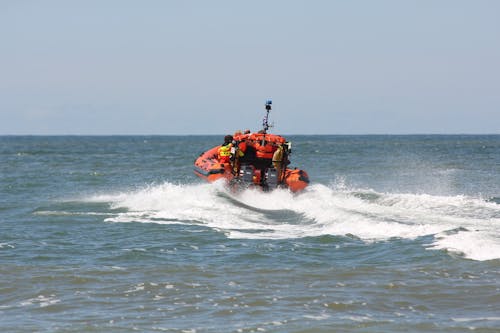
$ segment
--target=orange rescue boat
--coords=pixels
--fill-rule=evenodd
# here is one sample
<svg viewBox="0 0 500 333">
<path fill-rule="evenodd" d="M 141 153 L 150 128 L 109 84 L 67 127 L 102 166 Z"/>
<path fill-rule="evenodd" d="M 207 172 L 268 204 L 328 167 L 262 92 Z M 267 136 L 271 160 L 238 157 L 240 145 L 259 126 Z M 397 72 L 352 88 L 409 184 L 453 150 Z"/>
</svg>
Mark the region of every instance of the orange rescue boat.
<svg viewBox="0 0 500 333">
<path fill-rule="evenodd" d="M 230 185 L 238 188 L 259 187 L 265 190 L 272 190 L 276 188 L 287 188 L 294 192 L 298 192 L 304 189 L 309 183 L 309 178 L 307 172 L 296 168 L 292 169 L 288 167 L 291 150 L 291 143 L 281 136 L 268 133 L 268 117 L 272 102 L 267 100 L 266 107 L 267 113 L 264 119 L 264 129 L 256 133 L 234 134 L 231 150 L 231 157 L 229 162 L 221 162 L 219 151 L 220 146 L 216 146 L 203 153 L 195 160 L 194 171 L 196 175 L 210 182 L 224 178 Z"/>
</svg>

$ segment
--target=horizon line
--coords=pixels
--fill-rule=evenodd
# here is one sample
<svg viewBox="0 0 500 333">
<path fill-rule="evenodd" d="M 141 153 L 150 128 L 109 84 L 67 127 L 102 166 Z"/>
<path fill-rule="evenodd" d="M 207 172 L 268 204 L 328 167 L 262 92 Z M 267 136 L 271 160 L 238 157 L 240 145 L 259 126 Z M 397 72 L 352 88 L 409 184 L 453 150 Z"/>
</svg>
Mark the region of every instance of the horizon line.
<svg viewBox="0 0 500 333">
<path fill-rule="evenodd" d="M 285 134 L 278 134 L 282 136 L 433 136 L 476 136 L 480 135 L 489 136 L 500 135 L 500 133 L 460 133 L 455 133 L 348 133 L 331 133 L 311 134 L 307 133 Z M 0 134 L 0 137 L 30 136 L 35 137 L 46 137 L 50 136 L 55 137 L 72 136 L 79 137 L 100 137 L 123 136 L 195 136 L 223 136 L 228 133 L 212 134 L 146 134 L 134 133 L 136 134 Z M 276 133 L 267 133 L 271 135 Z"/>
</svg>

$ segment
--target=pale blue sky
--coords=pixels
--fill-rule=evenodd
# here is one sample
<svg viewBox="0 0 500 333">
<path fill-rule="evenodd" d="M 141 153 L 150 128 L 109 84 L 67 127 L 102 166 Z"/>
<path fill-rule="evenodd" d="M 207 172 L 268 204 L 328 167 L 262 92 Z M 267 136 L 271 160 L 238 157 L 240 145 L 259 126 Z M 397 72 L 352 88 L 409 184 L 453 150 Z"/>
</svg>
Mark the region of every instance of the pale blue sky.
<svg viewBox="0 0 500 333">
<path fill-rule="evenodd" d="M 44 0 L 0 0 L 0 134 L 222 134 L 238 128 L 259 129 L 264 112 L 263 104 L 268 97 L 273 99 L 274 132 L 288 134 L 500 133 L 500 1 L 415 0 L 347 1 L 202 1 Z"/>
</svg>

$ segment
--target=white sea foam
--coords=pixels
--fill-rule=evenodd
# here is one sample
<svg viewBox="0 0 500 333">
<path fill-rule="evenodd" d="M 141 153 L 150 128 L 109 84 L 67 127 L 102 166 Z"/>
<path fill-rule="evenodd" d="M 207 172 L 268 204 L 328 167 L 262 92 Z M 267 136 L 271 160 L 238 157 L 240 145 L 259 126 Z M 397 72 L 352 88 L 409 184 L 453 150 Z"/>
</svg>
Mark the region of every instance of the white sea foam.
<svg viewBox="0 0 500 333">
<path fill-rule="evenodd" d="M 125 294 L 134 293 L 134 292 L 143 291 L 145 289 L 145 285 L 144 283 L 140 283 L 136 285 L 132 287 L 132 289 L 124 291 Z"/>
<path fill-rule="evenodd" d="M 322 313 L 318 315 L 304 315 L 303 317 L 307 319 L 318 320 L 324 320 L 330 318 L 330 315 L 329 315 L 325 313 Z"/>
<path fill-rule="evenodd" d="M 46 211 L 40 210 L 42 211 L 37 211 L 33 213 L 34 215 L 47 216 L 80 216 L 84 215 L 91 216 L 112 216 L 116 215 L 112 213 L 107 213 L 87 212 L 80 212 L 60 211 Z"/>
<path fill-rule="evenodd" d="M 179 185 L 167 183 L 135 191 L 91 197 L 90 201 L 110 202 L 114 208 L 126 208 L 128 212 L 118 213 L 105 220 L 109 222 L 133 222 L 171 224 L 197 224 L 223 231 L 229 238 L 256 239 L 280 239 L 327 235 L 344 235 L 351 234 L 367 241 L 386 240 L 394 237 L 410 239 L 433 234 L 434 240 L 429 248 L 446 250 L 459 253 L 470 259 L 485 260 L 500 258 L 500 236 L 497 231 L 500 226 L 500 205 L 477 198 L 462 196 L 437 196 L 422 194 L 377 193 L 371 190 L 348 189 L 344 186 L 327 186 L 316 184 L 309 187 L 302 193 L 296 195 L 286 190 L 278 190 L 268 193 L 255 190 L 247 190 L 237 195 L 230 194 L 221 183 Z"/>
<path fill-rule="evenodd" d="M 45 295 L 39 295 L 39 296 L 27 300 L 20 303 L 22 307 L 23 306 L 29 306 L 33 305 L 38 304 L 39 307 L 45 307 L 56 304 L 60 302 L 61 301 L 54 296 L 56 295 L 43 296 Z"/>
<path fill-rule="evenodd" d="M 475 321 L 479 322 L 486 321 L 500 321 L 500 317 L 476 317 L 472 318 L 465 317 L 461 318 L 451 318 L 453 321 L 458 322 L 470 322 Z"/>
</svg>

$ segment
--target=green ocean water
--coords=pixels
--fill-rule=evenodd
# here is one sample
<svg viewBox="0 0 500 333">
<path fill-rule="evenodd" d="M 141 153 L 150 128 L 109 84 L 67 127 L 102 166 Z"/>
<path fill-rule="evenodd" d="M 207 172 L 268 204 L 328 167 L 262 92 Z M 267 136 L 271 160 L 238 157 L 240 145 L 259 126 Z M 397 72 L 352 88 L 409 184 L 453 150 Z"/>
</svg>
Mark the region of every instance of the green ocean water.
<svg viewBox="0 0 500 333">
<path fill-rule="evenodd" d="M 220 184 L 207 184 L 193 174 L 193 161 L 200 153 L 220 143 L 222 136 L 121 136 L 99 137 L 67 136 L 0 136 L 0 332 L 457 332 L 500 332 L 500 135 L 414 136 L 290 136 L 293 146 L 292 165 L 308 172 L 312 183 L 303 193 L 293 194 L 283 189 L 268 193 L 251 190 L 235 195 Z"/>
</svg>

